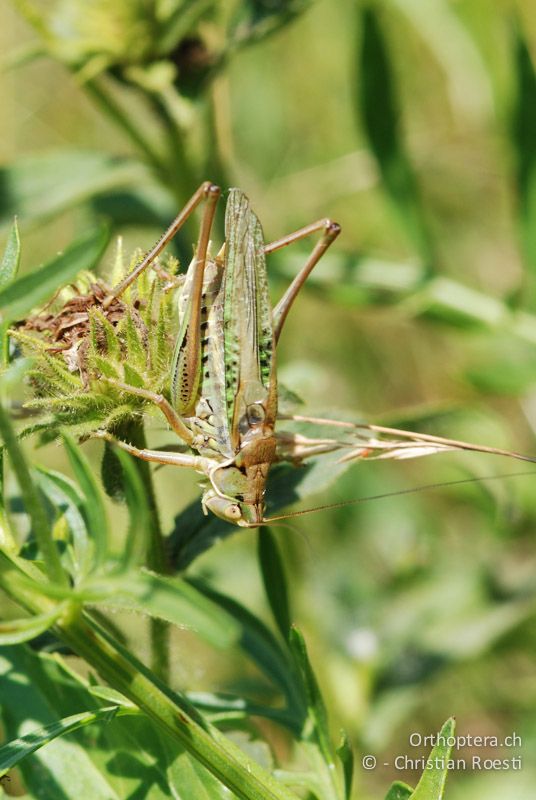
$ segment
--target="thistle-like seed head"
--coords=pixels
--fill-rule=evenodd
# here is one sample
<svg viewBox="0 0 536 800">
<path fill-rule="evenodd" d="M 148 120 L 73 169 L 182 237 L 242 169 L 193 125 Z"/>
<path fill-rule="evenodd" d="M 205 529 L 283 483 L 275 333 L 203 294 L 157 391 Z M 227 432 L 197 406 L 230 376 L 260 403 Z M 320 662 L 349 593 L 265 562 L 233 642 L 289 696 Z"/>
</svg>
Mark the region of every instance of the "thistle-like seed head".
<svg viewBox="0 0 536 800">
<path fill-rule="evenodd" d="M 30 316 L 11 332 L 24 354 L 33 358 L 33 366 L 29 374 L 29 383 L 33 396 L 26 406 L 49 411 L 51 431 L 65 425 L 75 427 L 75 433 L 84 434 L 99 428 L 110 428 L 145 410 L 147 401 L 121 389 L 116 383 L 167 393 L 176 326 L 176 294 L 180 281 L 175 274 L 178 265 L 175 259 L 169 257 L 165 262 L 147 270 L 121 296 L 110 301 L 111 288 L 104 281 L 89 274 L 82 276 L 77 283 L 65 288 L 44 307 Z M 141 256 L 137 252 L 126 270 L 120 265 L 115 270 L 114 281 L 129 273 Z"/>
</svg>

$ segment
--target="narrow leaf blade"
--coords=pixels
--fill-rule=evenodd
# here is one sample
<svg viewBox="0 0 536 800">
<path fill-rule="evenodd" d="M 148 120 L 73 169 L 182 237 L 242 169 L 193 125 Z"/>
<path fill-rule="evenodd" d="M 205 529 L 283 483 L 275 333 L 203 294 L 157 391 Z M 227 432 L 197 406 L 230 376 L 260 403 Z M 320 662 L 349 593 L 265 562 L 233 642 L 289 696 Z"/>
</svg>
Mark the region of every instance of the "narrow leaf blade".
<svg viewBox="0 0 536 800">
<path fill-rule="evenodd" d="M 198 590 L 195 586 L 179 578 L 166 578 L 144 570 L 143 571 L 126 573 L 115 578 L 111 577 L 100 585 L 94 584 L 90 590 L 96 594 L 102 592 L 103 598 L 94 600 L 100 606 L 111 608 L 122 608 L 167 621 L 180 627 L 193 630 L 215 647 L 225 648 L 235 643 L 241 631 L 232 615 Z"/>
<path fill-rule="evenodd" d="M 455 718 L 450 718 L 443 726 L 438 737 L 438 742 L 431 752 L 427 762 L 432 768 L 426 768 L 414 792 L 410 795 L 410 800 L 442 800 L 448 771 L 448 763 L 453 745 L 448 743 L 454 735 L 455 727 Z"/>
<path fill-rule="evenodd" d="M 351 794 L 354 770 L 354 755 L 349 741 L 347 736 L 344 732 L 343 734 L 341 742 L 336 751 L 336 753 L 342 766 L 344 781 L 344 792 L 345 800 L 350 800 Z"/>
<path fill-rule="evenodd" d="M 521 240 L 526 262 L 530 275 L 534 275 L 536 268 L 536 226 L 535 222 L 536 204 L 536 72 L 527 43 L 519 26 L 517 26 L 514 45 L 517 86 L 517 96 L 512 118 L 512 140 L 515 150 L 517 165 L 516 183 L 520 206 L 519 224 Z M 531 288 L 531 304 L 534 304 L 535 297 L 534 280 L 528 281 Z"/>
<path fill-rule="evenodd" d="M 259 532 L 258 547 L 259 558 L 264 586 L 274 618 L 283 637 L 287 642 L 291 625 L 287 583 L 284 571 L 283 562 L 275 539 L 271 531 L 267 527 L 262 527 Z"/>
<path fill-rule="evenodd" d="M 8 238 L 0 266 L 0 289 L 9 284 L 15 279 L 20 265 L 20 240 L 17 222 L 15 219 L 9 233 Z"/>
<path fill-rule="evenodd" d="M 61 150 L 20 157 L 12 163 L 0 166 L 0 180 L 2 187 L 2 195 L 0 199 L 0 222 L 6 222 L 16 214 L 23 220 L 32 220 L 49 218 L 80 203 L 115 189 L 141 184 L 148 180 L 147 169 L 139 162 L 132 158 L 118 157 L 96 152 L 71 149 Z"/>
<path fill-rule="evenodd" d="M 110 706 L 93 713 L 88 711 L 67 717 L 49 725 L 39 728 L 32 732 L 11 741 L 0 747 L 0 776 L 4 775 L 13 767 L 48 743 L 59 737 L 96 722 L 109 722 L 117 713 L 122 714 L 131 712 L 125 706 L 120 709 L 116 706 Z"/>
<path fill-rule="evenodd" d="M 39 269 L 24 275 L 0 289 L 0 319 L 15 321 L 24 317 L 33 309 L 51 297 L 56 289 L 72 281 L 79 272 L 93 269 L 100 260 L 109 241 L 109 231 L 102 227 L 86 234 L 67 247 L 65 251 Z"/>
<path fill-rule="evenodd" d="M 124 490 L 129 516 L 129 525 L 127 537 L 127 541 L 123 563 L 126 568 L 130 565 L 141 564 L 145 562 L 150 535 L 150 511 L 140 474 L 133 462 L 133 457 L 117 448 L 114 454 L 118 458 L 121 468 L 123 477 L 122 486 Z"/>
<path fill-rule="evenodd" d="M 102 563 L 106 555 L 109 530 L 102 496 L 97 482 L 89 464 L 72 438 L 63 433 L 63 439 L 70 462 L 81 490 L 84 496 L 83 510 L 87 521 L 87 525 L 95 544 L 95 559 L 97 563 Z"/>
<path fill-rule="evenodd" d="M 230 614 L 240 627 L 240 646 L 259 667 L 267 677 L 273 681 L 285 694 L 292 712 L 297 718 L 303 716 L 302 699 L 300 688 L 295 679 L 289 658 L 271 631 L 254 615 L 235 600 L 205 585 L 199 581 L 195 581 L 194 585 L 206 596 Z"/>
<path fill-rule="evenodd" d="M 361 12 L 363 35 L 360 55 L 359 94 L 359 112 L 372 150 L 379 164 L 384 185 L 407 233 L 429 268 L 434 262 L 432 244 L 427 223 L 425 219 L 416 178 L 408 156 L 399 122 L 399 106 L 389 52 L 384 36 L 378 9 L 367 4 Z"/>
<path fill-rule="evenodd" d="M 51 627 L 62 612 L 61 606 L 58 607 L 49 612 L 22 619 L 6 621 L 0 623 L 0 646 L 13 645 L 25 642 L 35 638 L 45 632 Z"/>
<path fill-rule="evenodd" d="M 413 790 L 408 785 L 404 783 L 399 781 L 395 781 L 388 790 L 385 800 L 410 800 Z"/>
<path fill-rule="evenodd" d="M 304 639 L 299 631 L 293 626 L 290 635 L 290 645 L 297 666 L 301 673 L 307 692 L 307 703 L 310 717 L 314 726 L 313 735 L 325 760 L 329 764 L 333 763 L 333 750 L 330 739 L 327 712 L 316 678 L 309 660 Z"/>
</svg>

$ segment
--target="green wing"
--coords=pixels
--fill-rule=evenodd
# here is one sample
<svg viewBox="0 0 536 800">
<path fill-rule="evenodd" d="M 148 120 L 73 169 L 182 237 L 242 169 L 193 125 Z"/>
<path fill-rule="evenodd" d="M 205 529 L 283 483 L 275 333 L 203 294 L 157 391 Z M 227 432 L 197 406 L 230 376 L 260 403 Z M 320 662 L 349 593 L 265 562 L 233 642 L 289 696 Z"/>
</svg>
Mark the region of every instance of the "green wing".
<svg viewBox="0 0 536 800">
<path fill-rule="evenodd" d="M 247 437 L 248 431 L 263 421 L 273 426 L 276 414 L 276 390 L 274 369 L 272 311 L 269 296 L 262 228 L 244 193 L 238 189 L 231 189 L 227 203 L 225 224 L 226 240 L 226 252 L 224 278 L 224 305 L 223 309 L 225 390 L 227 417 L 233 445 L 236 449 Z"/>
</svg>

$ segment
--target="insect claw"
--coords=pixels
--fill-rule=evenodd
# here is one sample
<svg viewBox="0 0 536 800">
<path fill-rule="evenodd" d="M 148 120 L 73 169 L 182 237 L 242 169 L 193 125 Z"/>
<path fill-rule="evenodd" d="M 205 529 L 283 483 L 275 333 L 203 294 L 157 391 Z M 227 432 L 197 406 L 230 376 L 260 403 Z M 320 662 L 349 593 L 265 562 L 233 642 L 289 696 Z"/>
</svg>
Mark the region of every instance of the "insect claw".
<svg viewBox="0 0 536 800">
<path fill-rule="evenodd" d="M 218 185 L 214 184 L 208 181 L 203 184 L 205 197 L 213 197 L 218 198 L 221 194 L 221 189 Z"/>
<path fill-rule="evenodd" d="M 340 234 L 341 230 L 341 226 L 337 223 L 331 220 L 327 219 L 326 222 L 326 238 L 328 239 L 329 243 L 333 242 L 336 237 Z"/>
</svg>

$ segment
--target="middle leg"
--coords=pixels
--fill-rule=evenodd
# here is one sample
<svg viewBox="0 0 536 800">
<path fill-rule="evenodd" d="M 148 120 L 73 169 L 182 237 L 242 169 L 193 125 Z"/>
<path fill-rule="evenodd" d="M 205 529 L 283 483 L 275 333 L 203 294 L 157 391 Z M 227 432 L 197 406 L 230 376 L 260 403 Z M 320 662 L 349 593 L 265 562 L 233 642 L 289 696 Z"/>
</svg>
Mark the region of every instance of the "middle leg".
<svg viewBox="0 0 536 800">
<path fill-rule="evenodd" d="M 186 444 L 191 445 L 194 439 L 192 432 L 187 428 L 182 419 L 163 395 L 151 391 L 140 387 L 136 387 L 108 377 L 106 381 L 112 386 L 123 391 L 150 401 L 160 409 L 166 418 L 172 429 Z"/>
</svg>

